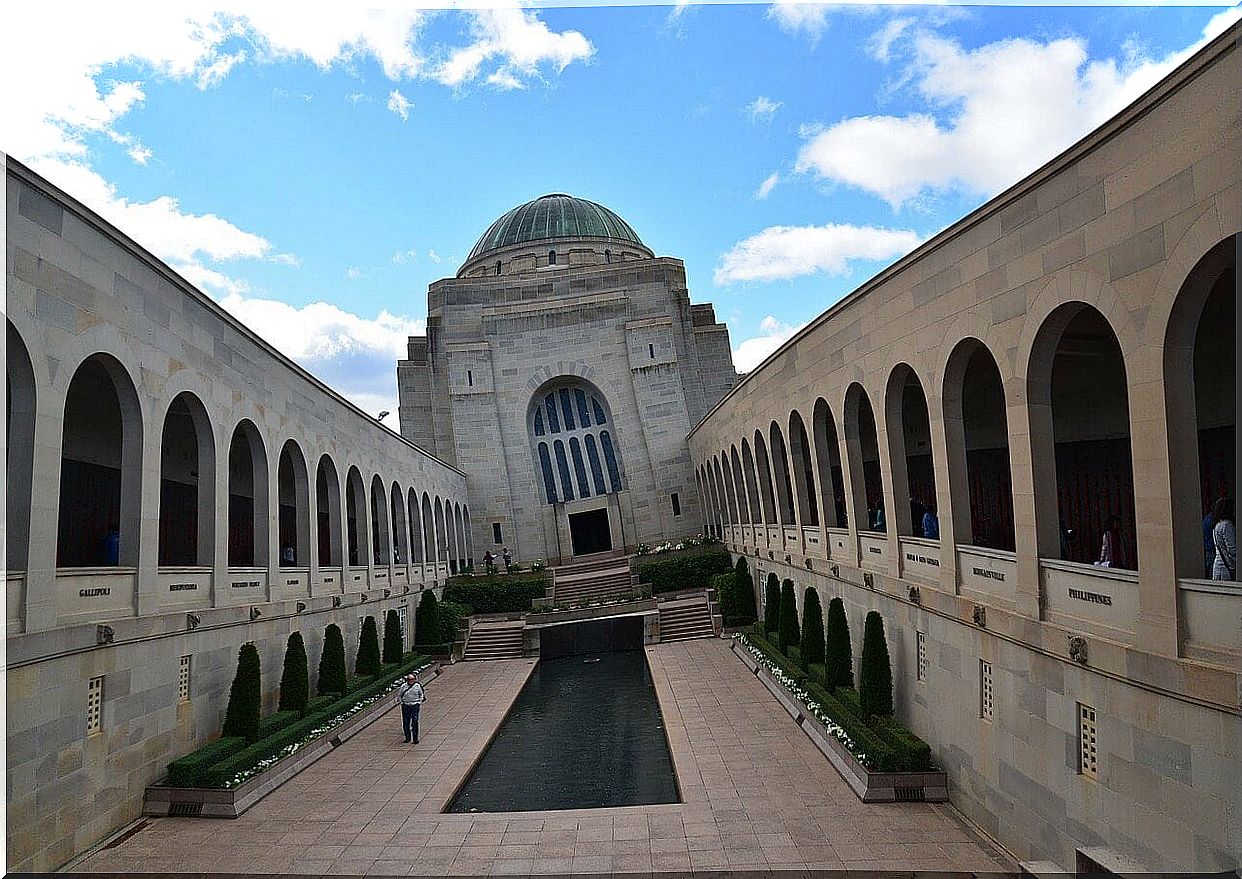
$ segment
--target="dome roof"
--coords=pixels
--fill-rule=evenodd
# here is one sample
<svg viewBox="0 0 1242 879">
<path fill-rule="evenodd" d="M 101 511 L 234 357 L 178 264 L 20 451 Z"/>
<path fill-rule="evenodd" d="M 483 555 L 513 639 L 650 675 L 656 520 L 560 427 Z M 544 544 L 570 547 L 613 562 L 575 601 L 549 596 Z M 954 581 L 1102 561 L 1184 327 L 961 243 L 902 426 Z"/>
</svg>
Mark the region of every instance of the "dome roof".
<svg viewBox="0 0 1242 879">
<path fill-rule="evenodd" d="M 559 193 L 545 195 L 510 210 L 494 222 L 479 239 L 466 259 L 466 264 L 491 251 L 521 243 L 551 239 L 603 238 L 632 243 L 645 248 L 640 238 L 626 222 L 608 208 L 587 200 Z"/>
</svg>

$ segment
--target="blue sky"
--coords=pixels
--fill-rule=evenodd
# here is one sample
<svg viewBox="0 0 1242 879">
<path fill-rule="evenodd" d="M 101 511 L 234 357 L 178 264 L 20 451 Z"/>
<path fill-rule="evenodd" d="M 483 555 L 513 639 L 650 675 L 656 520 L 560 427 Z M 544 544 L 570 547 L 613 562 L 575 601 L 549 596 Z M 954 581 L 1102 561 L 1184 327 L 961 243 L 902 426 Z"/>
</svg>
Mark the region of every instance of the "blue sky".
<svg viewBox="0 0 1242 879">
<path fill-rule="evenodd" d="M 265 8 L 260 18 L 243 4 L 207 1 L 157 12 L 75 11 L 81 36 L 31 41 L 1 61 L 7 80 L 34 83 L 9 99 L 0 144 L 116 222 L 276 345 L 368 409 L 395 409 L 395 363 L 407 334 L 421 331 L 428 283 L 452 273 L 489 222 L 516 204 L 551 191 L 569 192 L 606 204 L 624 216 L 656 253 L 684 258 L 694 301 L 712 301 L 729 325 L 739 369 L 748 370 L 789 334 L 890 262 L 1050 158 L 1136 97 L 1238 13 L 1221 7 L 827 7 L 803 4 L 560 8 L 495 4 L 489 9 L 434 13 L 410 7 L 369 14 L 329 6 Z M 58 28 L 67 11 L 52 3 L 24 13 L 28 34 Z"/>
</svg>

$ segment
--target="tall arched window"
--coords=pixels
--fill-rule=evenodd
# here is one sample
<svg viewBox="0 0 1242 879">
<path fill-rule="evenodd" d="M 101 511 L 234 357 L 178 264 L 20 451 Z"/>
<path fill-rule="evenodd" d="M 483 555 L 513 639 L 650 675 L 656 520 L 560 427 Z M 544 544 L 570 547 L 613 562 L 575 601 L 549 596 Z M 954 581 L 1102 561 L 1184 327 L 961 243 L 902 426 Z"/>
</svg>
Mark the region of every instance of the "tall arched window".
<svg viewBox="0 0 1242 879">
<path fill-rule="evenodd" d="M 543 485 L 545 500 L 549 503 L 601 496 L 622 491 L 624 487 L 623 469 L 613 435 L 604 427 L 609 421 L 606 402 L 599 390 L 580 379 L 561 380 L 537 392 L 532 400 L 528 422 L 534 456 Z"/>
</svg>

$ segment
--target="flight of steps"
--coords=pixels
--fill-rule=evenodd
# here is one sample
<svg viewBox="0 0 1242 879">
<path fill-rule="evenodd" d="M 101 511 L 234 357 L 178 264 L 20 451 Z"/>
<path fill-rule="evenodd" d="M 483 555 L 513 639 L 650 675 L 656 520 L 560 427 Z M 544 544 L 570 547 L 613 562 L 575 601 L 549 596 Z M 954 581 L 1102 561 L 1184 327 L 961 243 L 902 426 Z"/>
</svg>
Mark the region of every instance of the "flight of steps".
<svg viewBox="0 0 1242 879">
<path fill-rule="evenodd" d="M 660 642 L 672 642 L 715 637 L 716 633 L 712 615 L 712 610 L 708 595 L 702 594 L 659 601 Z"/>
<path fill-rule="evenodd" d="M 477 622 L 470 629 L 462 657 L 463 661 L 488 660 L 518 658 L 523 657 L 524 621 L 519 619 Z"/>
<path fill-rule="evenodd" d="M 614 556 L 595 560 L 554 567 L 553 590 L 553 601 L 558 604 L 567 604 L 590 600 L 602 600 L 627 594 L 636 588 L 632 577 L 629 556 Z"/>
</svg>

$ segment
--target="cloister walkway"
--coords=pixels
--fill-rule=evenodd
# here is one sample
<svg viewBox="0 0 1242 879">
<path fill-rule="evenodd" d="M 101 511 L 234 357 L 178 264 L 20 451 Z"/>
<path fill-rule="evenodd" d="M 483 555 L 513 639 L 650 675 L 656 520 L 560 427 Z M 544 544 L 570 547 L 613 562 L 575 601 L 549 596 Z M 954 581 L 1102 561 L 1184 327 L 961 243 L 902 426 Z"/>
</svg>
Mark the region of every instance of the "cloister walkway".
<svg viewBox="0 0 1242 879">
<path fill-rule="evenodd" d="M 236 820 L 159 818 L 117 846 L 95 854 L 76 869 L 87 871 L 148 872 L 211 871 L 412 875 L 517 875 L 780 869 L 932 870 L 1007 871 L 1015 866 L 966 827 L 949 806 L 928 804 L 862 804 L 758 681 L 729 653 L 727 641 L 705 639 L 648 647 L 649 662 L 665 720 L 684 803 L 671 805 L 506 814 L 439 814 L 489 739 L 533 668 L 533 659 L 458 663 L 431 684 L 420 746 L 402 746 L 396 712 L 390 712 Z"/>
</svg>

